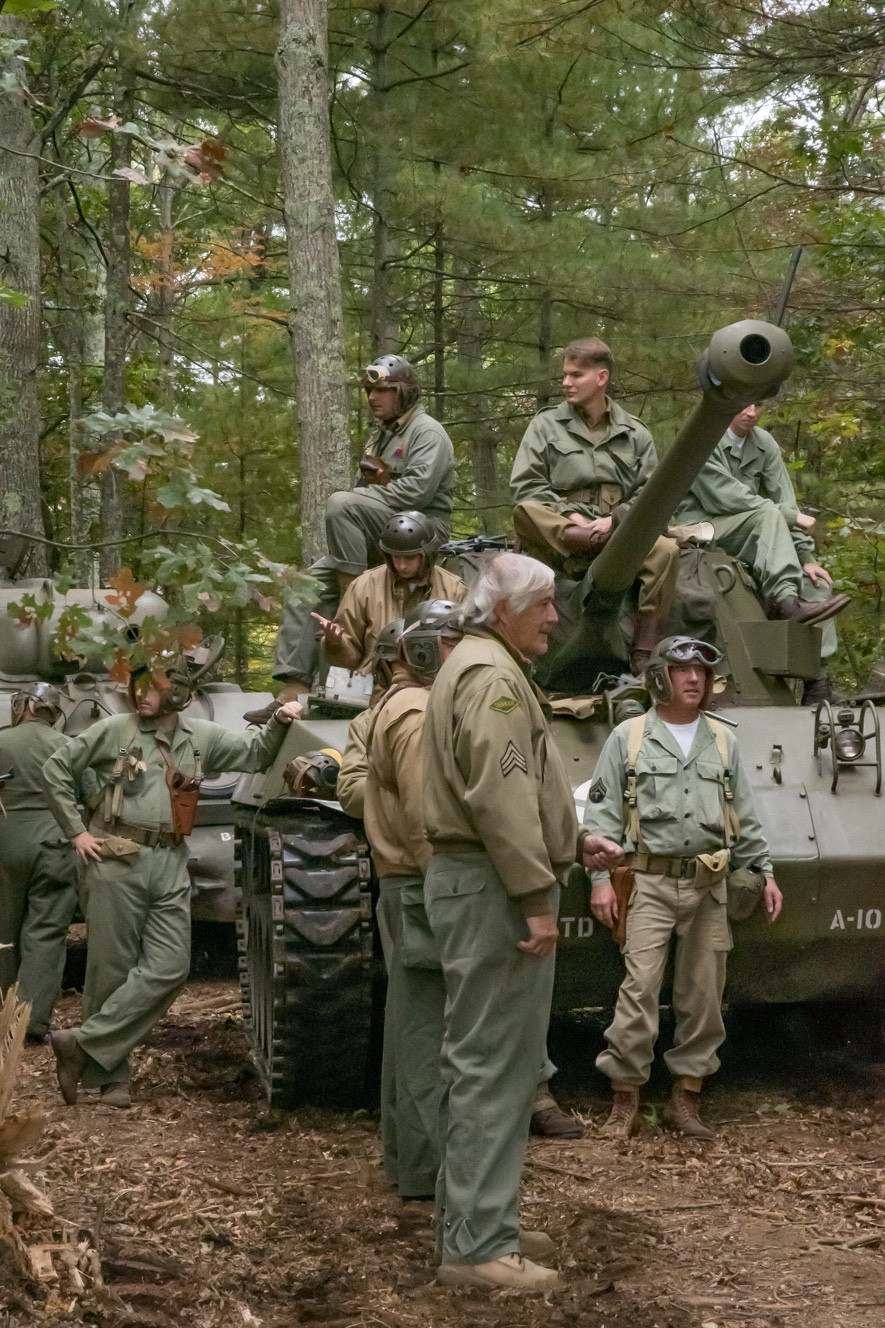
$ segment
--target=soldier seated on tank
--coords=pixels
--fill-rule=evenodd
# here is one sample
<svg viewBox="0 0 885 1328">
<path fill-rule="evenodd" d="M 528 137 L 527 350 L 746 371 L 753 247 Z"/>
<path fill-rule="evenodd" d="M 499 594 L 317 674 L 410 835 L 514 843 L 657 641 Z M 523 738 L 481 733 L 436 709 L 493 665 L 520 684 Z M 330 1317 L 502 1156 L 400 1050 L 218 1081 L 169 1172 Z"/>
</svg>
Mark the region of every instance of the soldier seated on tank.
<svg viewBox="0 0 885 1328">
<path fill-rule="evenodd" d="M 76 854 L 60 831 L 47 802 L 40 777 L 43 764 L 50 755 L 69 741 L 55 726 L 62 714 L 58 689 L 46 682 L 33 682 L 14 694 L 11 701 L 12 727 L 0 731 L 0 775 L 12 775 L 3 790 L 0 817 L 0 993 L 5 993 L 17 980 L 19 999 L 31 1005 L 27 1039 L 43 1042 L 50 1026 L 54 1002 L 61 987 L 66 955 L 66 934 L 77 905 L 79 870 Z"/>
<path fill-rule="evenodd" d="M 318 650 L 311 613 L 313 609 L 326 618 L 334 617 L 345 589 L 359 574 L 383 560 L 378 538 L 394 513 L 417 510 L 426 515 L 436 540 L 443 542 L 449 534 L 454 480 L 454 448 L 444 428 L 419 405 L 420 386 L 413 366 L 402 356 L 385 354 L 363 371 L 362 382 L 376 426 L 367 443 L 353 490 L 332 493 L 325 508 L 327 552 L 308 569 L 320 587 L 316 600 L 285 607 L 276 642 L 273 677 L 284 684 L 274 704 L 244 716 L 252 723 L 265 723 L 277 706 L 311 688 L 318 664 Z"/>
<path fill-rule="evenodd" d="M 708 521 L 713 525 L 715 543 L 745 564 L 754 576 L 769 617 L 823 625 L 822 656 L 829 657 L 836 649 L 836 633 L 832 620 L 850 601 L 848 594 L 831 594 L 833 582 L 829 572 L 816 561 L 813 535 L 815 519 L 799 510 L 794 488 L 778 444 L 770 433 L 758 427 L 759 406 L 750 404 L 733 419 L 728 430 L 699 474 L 678 511 L 677 519 L 686 523 Z M 810 705 L 832 697 L 832 689 L 826 676 L 804 685 L 803 702 Z"/>
<path fill-rule="evenodd" d="M 657 463 L 653 440 L 645 426 L 605 394 L 613 368 L 612 353 L 604 342 L 592 336 L 574 341 L 565 348 L 563 363 L 564 402 L 544 409 L 531 420 L 519 448 L 509 479 L 514 507 L 514 524 L 522 549 L 566 575 L 580 579 L 609 538 L 618 517 L 646 483 Z M 678 547 L 674 541 L 663 536 L 656 541 L 640 568 L 637 617 L 630 663 L 632 672 L 639 677 L 668 617 L 678 570 Z"/>
<path fill-rule="evenodd" d="M 390 517 L 379 539 L 379 547 L 384 557 L 384 564 L 361 573 L 346 589 L 334 619 L 329 620 L 316 613 L 311 614 L 323 630 L 321 639 L 326 658 L 331 665 L 366 673 L 371 671 L 375 644 L 383 628 L 395 619 L 403 618 L 420 602 L 430 599 L 460 602 L 466 593 L 466 587 L 459 577 L 435 564 L 437 541 L 430 519 L 418 511 L 406 511 Z"/>
</svg>

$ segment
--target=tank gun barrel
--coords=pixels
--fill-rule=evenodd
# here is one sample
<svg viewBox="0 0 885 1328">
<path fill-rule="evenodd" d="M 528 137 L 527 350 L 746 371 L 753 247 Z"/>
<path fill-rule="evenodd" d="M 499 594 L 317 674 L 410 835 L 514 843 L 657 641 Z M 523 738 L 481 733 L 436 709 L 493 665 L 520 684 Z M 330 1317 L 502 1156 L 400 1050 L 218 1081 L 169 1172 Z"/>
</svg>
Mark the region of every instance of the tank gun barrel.
<svg viewBox="0 0 885 1328">
<path fill-rule="evenodd" d="M 594 591 L 605 594 L 624 593 L 632 584 L 649 550 L 666 527 L 734 416 L 750 404 L 774 394 L 793 369 L 793 348 L 787 333 L 775 325 L 757 320 L 744 320 L 716 331 L 700 360 L 698 371 L 703 397 L 618 526 L 591 566 L 589 577 Z"/>
</svg>

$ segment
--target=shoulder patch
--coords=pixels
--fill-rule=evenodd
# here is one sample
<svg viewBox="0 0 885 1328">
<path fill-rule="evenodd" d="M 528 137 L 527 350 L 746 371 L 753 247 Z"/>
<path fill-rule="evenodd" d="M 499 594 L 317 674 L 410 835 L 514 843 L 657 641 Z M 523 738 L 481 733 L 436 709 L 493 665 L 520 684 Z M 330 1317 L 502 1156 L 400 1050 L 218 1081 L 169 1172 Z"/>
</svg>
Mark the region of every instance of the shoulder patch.
<svg viewBox="0 0 885 1328">
<path fill-rule="evenodd" d="M 601 779 L 597 779 L 591 786 L 588 795 L 588 800 L 595 804 L 601 803 L 604 799 L 608 790 L 604 783 Z"/>
<path fill-rule="evenodd" d="M 516 699 L 505 694 L 503 694 L 490 704 L 489 708 L 493 711 L 503 714 L 509 714 L 521 703 Z"/>
<path fill-rule="evenodd" d="M 527 763 L 525 757 L 510 739 L 500 761 L 502 774 L 506 777 L 515 770 L 519 770 L 523 773 L 527 774 Z"/>
</svg>

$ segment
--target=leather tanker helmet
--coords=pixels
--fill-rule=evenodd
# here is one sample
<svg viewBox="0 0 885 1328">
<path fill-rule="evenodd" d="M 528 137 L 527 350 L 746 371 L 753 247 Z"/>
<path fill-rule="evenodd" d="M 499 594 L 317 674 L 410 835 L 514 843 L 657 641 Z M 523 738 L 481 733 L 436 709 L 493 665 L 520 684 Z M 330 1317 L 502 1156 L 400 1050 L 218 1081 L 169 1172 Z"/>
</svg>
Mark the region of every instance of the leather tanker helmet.
<svg viewBox="0 0 885 1328">
<path fill-rule="evenodd" d="M 24 720 L 30 704 L 33 708 L 34 716 L 44 722 L 50 724 L 55 724 L 62 712 L 61 705 L 61 695 L 57 687 L 43 681 L 37 681 L 25 685 L 11 697 L 11 713 L 12 725 L 16 726 Z"/>
<path fill-rule="evenodd" d="M 397 392 L 397 416 L 403 415 L 417 403 L 420 393 L 420 387 L 416 371 L 409 361 L 399 355 L 384 355 L 364 369 L 360 381 L 367 393 L 372 387 L 395 387 Z"/>
<path fill-rule="evenodd" d="M 716 675 L 715 667 L 721 658 L 721 652 L 710 643 L 686 636 L 672 636 L 662 639 L 653 649 L 644 673 L 645 686 L 655 704 L 668 704 L 672 696 L 669 670 L 671 666 L 696 662 L 704 668 L 707 680 L 699 709 L 706 709 L 710 702 Z"/>
<path fill-rule="evenodd" d="M 463 631 L 459 606 L 452 601 L 441 599 L 420 602 L 407 616 L 400 644 L 401 657 L 414 675 L 424 678 L 430 678 L 436 675 L 444 662 L 440 646 L 441 639 L 454 643 L 461 639 Z"/>
</svg>

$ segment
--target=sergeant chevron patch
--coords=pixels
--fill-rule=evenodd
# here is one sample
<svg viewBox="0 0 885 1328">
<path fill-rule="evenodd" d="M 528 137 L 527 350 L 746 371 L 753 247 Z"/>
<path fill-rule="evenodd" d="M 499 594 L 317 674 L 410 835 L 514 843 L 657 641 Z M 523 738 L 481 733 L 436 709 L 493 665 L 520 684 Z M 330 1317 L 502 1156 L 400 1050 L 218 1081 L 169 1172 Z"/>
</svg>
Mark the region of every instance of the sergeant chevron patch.
<svg viewBox="0 0 885 1328">
<path fill-rule="evenodd" d="M 525 758 L 516 746 L 512 740 L 510 740 L 501 758 L 500 763 L 503 775 L 507 776 L 513 771 L 518 769 L 523 773 L 527 773 L 527 764 Z"/>
</svg>

